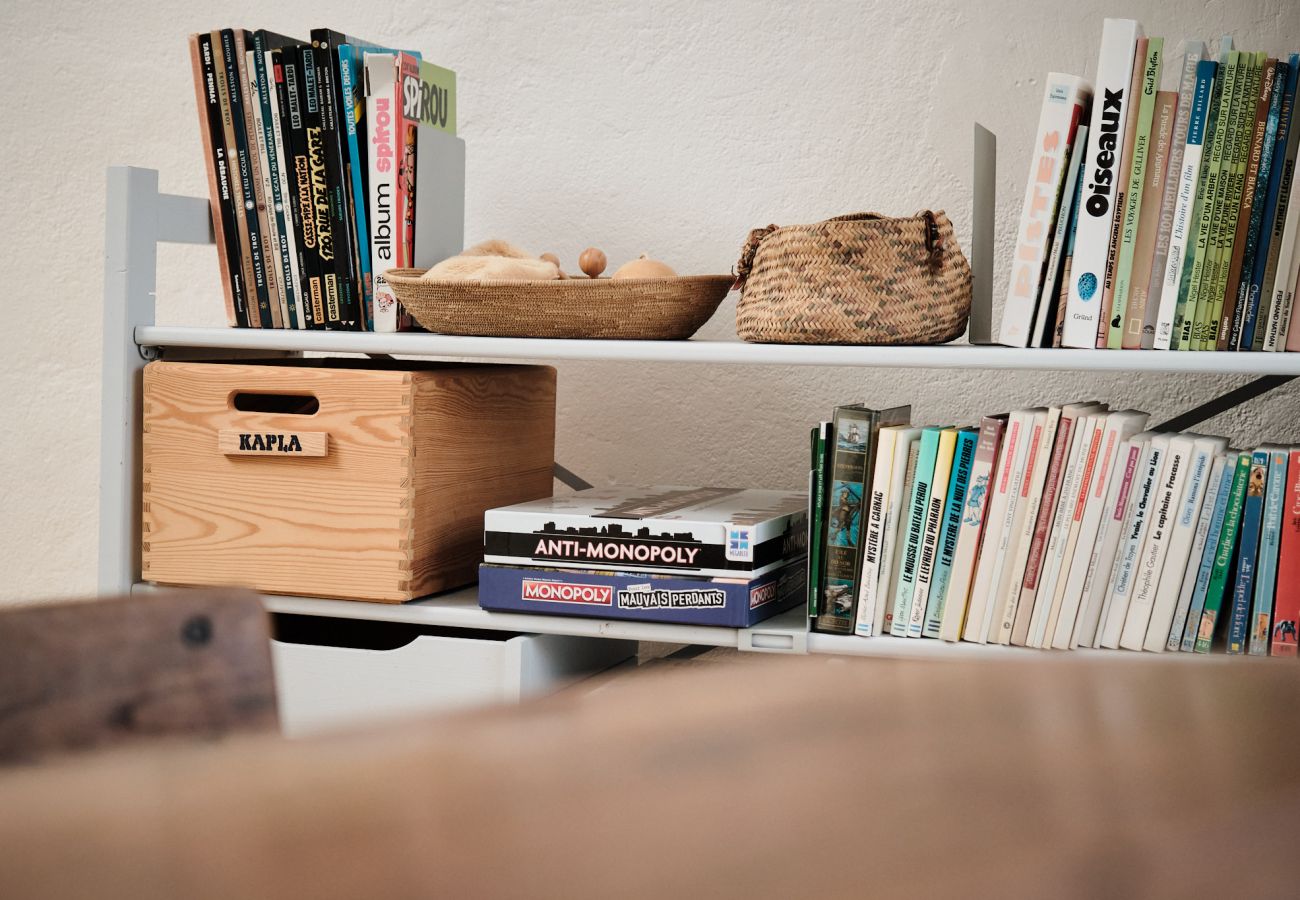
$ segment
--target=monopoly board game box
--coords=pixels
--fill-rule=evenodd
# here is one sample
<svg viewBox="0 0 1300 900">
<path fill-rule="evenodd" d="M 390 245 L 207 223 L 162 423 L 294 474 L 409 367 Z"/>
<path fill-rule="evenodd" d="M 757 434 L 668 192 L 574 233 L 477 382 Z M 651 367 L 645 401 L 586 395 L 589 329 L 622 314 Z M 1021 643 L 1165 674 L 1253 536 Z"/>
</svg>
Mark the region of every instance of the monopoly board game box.
<svg viewBox="0 0 1300 900">
<path fill-rule="evenodd" d="M 749 579 L 551 568 L 534 568 L 483 564 L 480 568 L 479 605 L 490 610 L 731 627 L 748 627 L 805 601 L 805 567 L 800 560 Z"/>
<path fill-rule="evenodd" d="M 806 555 L 806 495 L 771 490 L 656 486 L 589 490 L 490 510 L 485 514 L 484 561 L 515 566 L 677 574 L 749 580 Z"/>
</svg>

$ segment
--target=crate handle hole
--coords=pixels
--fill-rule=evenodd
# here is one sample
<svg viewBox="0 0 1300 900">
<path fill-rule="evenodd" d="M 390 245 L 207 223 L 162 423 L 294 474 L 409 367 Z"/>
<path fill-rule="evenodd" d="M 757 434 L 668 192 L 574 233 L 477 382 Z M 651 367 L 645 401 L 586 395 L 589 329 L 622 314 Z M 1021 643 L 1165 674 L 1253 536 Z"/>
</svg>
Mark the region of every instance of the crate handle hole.
<svg viewBox="0 0 1300 900">
<path fill-rule="evenodd" d="M 250 392 L 236 392 L 233 396 L 233 404 L 236 411 L 309 416 L 318 413 L 320 404 L 316 397 L 309 395 L 263 393 Z"/>
</svg>

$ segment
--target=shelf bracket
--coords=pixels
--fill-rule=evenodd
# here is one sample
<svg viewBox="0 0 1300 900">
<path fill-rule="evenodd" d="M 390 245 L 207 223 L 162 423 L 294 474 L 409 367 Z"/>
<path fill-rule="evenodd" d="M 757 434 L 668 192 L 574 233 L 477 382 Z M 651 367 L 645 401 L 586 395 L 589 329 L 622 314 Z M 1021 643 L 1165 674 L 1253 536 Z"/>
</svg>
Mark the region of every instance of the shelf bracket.
<svg viewBox="0 0 1300 900">
<path fill-rule="evenodd" d="M 1183 413 L 1150 428 L 1155 431 L 1182 431 L 1263 395 L 1294 380 L 1297 376 L 1287 375 L 1265 375 L 1250 381 L 1226 393 L 1211 399 Z"/>
</svg>

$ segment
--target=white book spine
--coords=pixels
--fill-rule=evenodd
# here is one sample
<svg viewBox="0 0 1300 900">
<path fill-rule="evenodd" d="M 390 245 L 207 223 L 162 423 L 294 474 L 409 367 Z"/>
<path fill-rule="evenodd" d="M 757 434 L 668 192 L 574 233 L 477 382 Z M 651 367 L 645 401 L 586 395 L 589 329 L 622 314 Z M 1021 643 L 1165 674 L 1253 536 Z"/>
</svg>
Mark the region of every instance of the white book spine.
<svg viewBox="0 0 1300 900">
<path fill-rule="evenodd" d="M 1061 196 L 1043 283 L 1043 293 L 1034 318 L 1034 327 L 1029 346 L 1036 347 L 1044 346 L 1048 328 L 1056 328 L 1051 297 L 1047 292 L 1055 288 L 1063 262 L 1080 169 L 1080 161 L 1086 150 L 1088 129 L 1086 123 L 1077 127 L 1075 138 L 1066 165 L 1065 182 L 1061 191 Z"/>
<path fill-rule="evenodd" d="M 953 642 L 961 639 L 983 531 L 983 526 L 988 510 L 989 491 L 995 471 L 995 459 L 977 457 L 969 476 L 967 494 L 947 592 L 940 635 L 941 640 Z"/>
<path fill-rule="evenodd" d="M 1085 158 L 1084 183 L 1075 236 L 1075 249 L 1063 325 L 1062 344 L 1067 347 L 1092 348 L 1096 345 L 1099 310 L 1106 274 L 1112 220 L 1116 212 L 1116 190 L 1128 174 L 1119 172 L 1126 119 L 1137 100 L 1128 96 L 1133 71 L 1135 51 L 1140 29 L 1136 20 L 1106 18 L 1104 23 L 1097 71 L 1096 90 L 1089 127 L 1090 140 Z"/>
<path fill-rule="evenodd" d="M 892 471 L 889 503 L 885 511 L 881 555 L 881 570 L 878 578 L 876 618 L 873 630 L 874 635 L 891 634 L 893 602 L 897 588 L 900 557 L 904 549 L 905 540 L 900 540 L 902 523 L 906 515 L 908 498 L 905 492 L 909 453 L 912 446 L 919 439 L 923 428 L 909 428 L 899 433 L 896 441 Z"/>
<path fill-rule="evenodd" d="M 386 333 L 396 332 L 398 323 L 398 306 L 396 297 L 383 275 L 396 261 L 397 213 L 397 169 L 396 108 L 397 60 L 395 54 L 365 53 L 364 58 L 368 150 L 369 192 L 368 205 L 373 285 L 373 327 L 375 332 Z"/>
<path fill-rule="evenodd" d="M 1288 349 L 1289 339 L 1288 334 L 1292 317 L 1292 304 L 1297 284 L 1297 273 L 1300 269 L 1297 264 L 1300 260 L 1300 196 L 1293 190 L 1286 212 L 1282 242 L 1274 284 L 1269 319 L 1269 326 L 1265 334 L 1264 349 L 1268 351 L 1278 351 Z M 1292 127 L 1300 125 L 1293 113 Z"/>
<path fill-rule="evenodd" d="M 288 249 L 290 271 L 293 282 L 291 289 L 300 296 L 303 282 L 294 227 L 287 227 L 283 236 L 286 242 Z M 285 148 L 278 103 L 274 99 L 270 104 L 273 137 L 278 148 Z M 281 196 L 287 203 L 292 196 L 289 190 L 288 165 L 282 153 L 277 170 Z M 272 51 L 264 51 L 265 65 L 269 77 L 274 79 L 274 59 Z M 299 301 L 296 319 L 296 328 L 306 329 L 305 313 L 303 305 Z M 286 210 L 285 217 L 289 221 L 289 214 Z M 274 98 L 275 88 L 271 87 Z M 287 328 L 291 323 L 285 322 Z"/>
<path fill-rule="evenodd" d="M 1144 544 L 1152 505 L 1171 435 L 1161 434 L 1152 439 L 1139 480 L 1133 491 L 1128 514 L 1109 582 L 1109 607 L 1102 623 L 1101 646 L 1108 649 L 1118 649 L 1137 573 L 1139 555 Z"/>
<path fill-rule="evenodd" d="M 1224 474 L 1227 470 L 1227 456 L 1221 452 L 1214 458 L 1210 473 L 1203 487 L 1201 505 L 1192 542 L 1188 552 L 1180 584 L 1176 611 L 1165 642 L 1165 650 L 1172 651 L 1179 650 L 1191 608 L 1196 581 L 1207 542 L 1213 516 L 1213 509 Z"/>
<path fill-rule="evenodd" d="M 1044 291 L 1044 262 L 1047 256 L 1062 182 L 1066 175 L 1067 152 L 1077 107 L 1084 103 L 1089 93 L 1088 84 L 1076 76 L 1052 72 L 1047 77 L 1012 260 L 1011 274 L 1001 320 L 999 343 L 1015 347 L 1025 347 L 1029 343 L 1040 298 Z"/>
<path fill-rule="evenodd" d="M 1064 546 L 1068 537 L 1069 519 L 1078 495 L 1082 463 L 1080 458 L 1081 448 L 1086 447 L 1093 427 L 1092 414 L 1082 414 L 1077 418 L 1067 456 L 1058 500 L 1049 529 L 1038 593 L 1027 639 L 1027 646 L 1042 647 L 1051 636 L 1047 629 L 1056 585 L 1060 577 L 1064 556 Z"/>
<path fill-rule="evenodd" d="M 1014 630 L 1016 618 L 1021 613 L 1019 605 L 1025 572 L 1043 492 L 1047 469 L 1061 415 L 1061 408 L 1053 407 L 1045 413 L 1035 417 L 1035 427 L 1039 435 L 1035 442 L 1031 434 L 1031 453 L 1026 465 L 1026 476 L 1021 489 L 1012 555 L 1003 579 L 1002 603 L 1003 607 L 1002 624 L 995 643 L 1009 644 Z"/>
<path fill-rule="evenodd" d="M 1187 470 L 1186 484 L 1169 537 L 1167 555 L 1152 608 L 1150 620 L 1142 648 L 1156 653 L 1165 650 L 1178 607 L 1187 562 L 1200 521 L 1206 488 L 1217 456 L 1226 446 L 1226 439 L 1201 436 L 1195 441 Z"/>
<path fill-rule="evenodd" d="M 1000 642 L 1001 622 L 1003 617 L 1006 581 L 1004 575 L 1008 568 L 1015 534 L 1017 510 L 1023 508 L 1021 502 L 1021 488 L 1026 475 L 1030 453 L 1042 424 L 1036 421 L 1042 410 L 1022 410 L 1021 428 L 1013 448 L 1013 462 L 1003 515 L 998 524 L 998 538 L 988 590 L 989 597 L 985 607 L 984 625 L 986 642 L 995 643 Z"/>
<path fill-rule="evenodd" d="M 876 635 L 875 626 L 884 529 L 892 479 L 894 454 L 900 428 L 886 427 L 880 429 L 877 435 L 875 463 L 866 513 L 863 553 L 855 625 L 856 634 L 866 637 Z"/>
<path fill-rule="evenodd" d="M 1091 556 L 1095 546 L 1104 510 L 1106 497 L 1121 446 L 1147 422 L 1147 414 L 1132 410 L 1110 413 L 1106 418 L 1093 475 L 1081 494 L 1082 514 L 1076 543 L 1068 558 L 1062 565 L 1061 576 L 1065 581 L 1062 601 L 1056 625 L 1050 639 L 1050 646 L 1059 649 L 1072 649 L 1078 646 L 1079 619 L 1082 608 L 1083 589 Z"/>
<path fill-rule="evenodd" d="M 974 580 L 971 589 L 963 640 L 986 644 L 992 603 L 991 589 L 998 550 L 1002 539 L 1000 530 L 1007 506 L 1009 489 L 1015 462 L 1015 449 L 1024 427 L 1024 415 L 1020 412 L 1013 412 L 1008 419 L 994 479 L 990 485 L 983 538 L 980 542 Z"/>
<path fill-rule="evenodd" d="M 1174 436 L 1169 443 L 1148 515 L 1149 520 L 1141 551 L 1138 556 L 1130 601 L 1120 639 L 1120 648 L 1141 651 L 1152 619 L 1155 602 L 1168 553 L 1171 534 L 1176 523 L 1187 481 L 1187 473 L 1197 436 L 1189 433 Z"/>
<path fill-rule="evenodd" d="M 1133 484 L 1145 456 L 1152 434 L 1144 433 L 1132 438 L 1121 445 L 1114 465 L 1096 541 L 1089 559 L 1082 592 L 1081 607 L 1073 642 L 1074 646 L 1096 647 L 1101 624 L 1109 605 L 1108 583 L 1132 493 Z"/>
</svg>

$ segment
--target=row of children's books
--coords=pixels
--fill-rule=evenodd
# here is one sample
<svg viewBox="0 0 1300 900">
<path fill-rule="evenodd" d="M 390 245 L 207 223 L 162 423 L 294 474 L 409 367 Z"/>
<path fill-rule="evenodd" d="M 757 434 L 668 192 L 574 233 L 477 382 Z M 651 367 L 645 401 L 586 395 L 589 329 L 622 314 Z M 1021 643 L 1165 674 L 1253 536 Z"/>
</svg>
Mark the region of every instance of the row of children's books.
<svg viewBox="0 0 1300 900">
<path fill-rule="evenodd" d="M 408 324 L 382 275 L 387 269 L 412 265 L 415 243 L 415 184 L 418 126 L 422 124 L 455 135 L 456 74 L 421 59 L 418 53 L 381 47 L 328 29 L 313 29 L 307 42 L 262 30 L 224 29 L 190 36 L 189 43 L 228 323 L 240 327 L 394 331 Z"/>
<path fill-rule="evenodd" d="M 1193 350 L 1300 350 L 1300 325 L 1293 326 L 1293 305 L 1300 268 L 1300 203 L 1291 201 L 1300 129 L 1293 119 L 1300 55 L 1242 51 L 1225 35 L 1212 59 L 1203 41 L 1185 41 L 1180 56 L 1159 37 L 1146 37 L 1136 21 L 1108 18 L 1104 24 L 1095 87 L 1078 75 L 1048 74 L 1016 241 L 999 340 L 1009 346 Z"/>
<path fill-rule="evenodd" d="M 1220 641 L 1230 654 L 1296 655 L 1300 599 L 1300 447 L 1269 446 L 1235 451 L 1224 437 L 1147 430 L 1148 414 L 1135 410 L 1112 411 L 1102 402 L 1080 402 L 985 417 L 974 427 L 912 427 L 909 407 L 875 410 L 858 405 L 837 408 L 832 420 L 812 429 L 809 523 L 809 613 L 816 631 L 871 637 L 882 635 L 1063 649 L 1094 648 L 1207 653 Z"/>
</svg>

